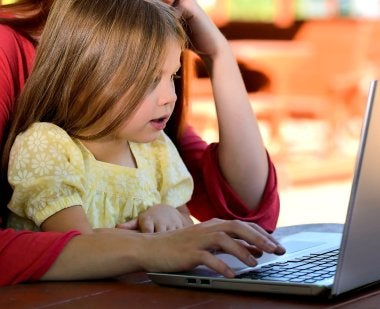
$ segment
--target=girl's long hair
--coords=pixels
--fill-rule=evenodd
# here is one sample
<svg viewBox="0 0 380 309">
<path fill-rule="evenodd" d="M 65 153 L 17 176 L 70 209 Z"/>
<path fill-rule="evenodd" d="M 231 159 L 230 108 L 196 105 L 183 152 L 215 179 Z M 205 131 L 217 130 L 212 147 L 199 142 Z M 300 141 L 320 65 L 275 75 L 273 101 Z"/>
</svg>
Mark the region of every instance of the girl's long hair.
<svg viewBox="0 0 380 309">
<path fill-rule="evenodd" d="M 17 103 L 2 156 L 2 177 L 6 176 L 10 150 L 17 135 L 26 130 L 33 122 L 51 122 L 62 128 L 71 136 L 82 139 L 98 139 L 113 133 L 136 109 L 151 85 L 159 75 L 164 59 L 169 39 L 175 39 L 184 49 L 186 42 L 186 36 L 180 20 L 176 16 L 172 8 L 158 0 L 61 0 L 54 2 L 38 47 L 34 66 Z M 99 131 L 89 136 L 82 135 L 83 131 L 97 123 L 103 123 L 104 116 L 109 113 L 127 92 L 128 101 L 120 112 Z"/>
<path fill-rule="evenodd" d="M 4 24 L 9 26 L 26 36 L 36 45 L 38 44 L 35 38 L 40 35 L 46 23 L 47 18 L 54 0 L 19 0 L 12 4 L 0 5 L 0 24 Z M 165 130 L 166 134 L 171 138 L 174 143 L 178 146 L 184 129 L 186 124 L 186 119 L 188 99 L 187 87 L 188 79 L 188 70 L 186 70 L 188 63 L 188 57 L 185 51 L 182 56 L 182 66 L 180 71 L 181 79 L 175 79 L 175 86 L 178 99 L 173 113 L 169 121 Z"/>
</svg>

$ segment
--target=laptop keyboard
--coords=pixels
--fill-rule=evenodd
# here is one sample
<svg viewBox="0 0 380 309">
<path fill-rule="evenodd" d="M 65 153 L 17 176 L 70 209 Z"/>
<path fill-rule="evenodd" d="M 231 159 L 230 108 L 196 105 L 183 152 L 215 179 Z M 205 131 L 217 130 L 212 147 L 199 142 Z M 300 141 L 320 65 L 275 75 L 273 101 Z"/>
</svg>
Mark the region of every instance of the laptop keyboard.
<svg viewBox="0 0 380 309">
<path fill-rule="evenodd" d="M 299 283 L 314 283 L 325 279 L 334 277 L 335 273 L 339 251 L 338 249 L 316 253 L 305 256 L 292 259 L 286 261 L 276 262 L 271 264 L 265 265 L 258 269 L 253 270 L 236 276 L 236 278 L 244 279 L 263 280 L 288 282 Z"/>
</svg>

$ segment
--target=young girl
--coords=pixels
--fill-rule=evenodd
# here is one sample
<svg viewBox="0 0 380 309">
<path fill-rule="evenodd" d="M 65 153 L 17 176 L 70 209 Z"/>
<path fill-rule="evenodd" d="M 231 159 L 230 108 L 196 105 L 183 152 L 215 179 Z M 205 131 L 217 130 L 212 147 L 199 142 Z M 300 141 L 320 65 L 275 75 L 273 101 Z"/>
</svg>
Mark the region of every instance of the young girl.
<svg viewBox="0 0 380 309">
<path fill-rule="evenodd" d="M 279 201 L 275 168 L 265 151 L 255 117 L 253 113 L 235 60 L 225 39 L 194 0 L 175 0 L 175 9 L 187 19 L 190 30 L 192 45 L 205 61 L 210 71 L 215 94 L 215 102 L 219 127 L 219 143 L 207 145 L 185 121 L 183 115 L 186 108 L 182 103 L 181 92 L 174 112 L 167 125 L 165 131 L 178 148 L 179 152 L 194 180 L 194 192 L 191 199 L 187 204 L 192 215 L 202 222 L 216 217 L 226 219 L 238 219 L 255 223 L 269 231 L 274 231 L 279 213 Z M 0 139 L 16 104 L 15 99 L 19 94 L 30 71 L 35 56 L 34 49 L 38 45 L 41 31 L 44 27 L 47 14 L 50 10 L 51 0 L 19 0 L 16 4 L 0 7 L 0 35 L 0 42 L 4 42 L 2 48 L 6 54 L 1 66 L 0 87 Z M 128 222 L 127 227 L 135 227 L 145 220 Z M 6 165 L 1 176 L 5 175 Z M 174 1 L 166 1 L 171 5 Z"/>
<path fill-rule="evenodd" d="M 25 231 L 0 230 L 0 268 L 2 272 L 0 285 L 13 284 L 26 281 L 49 280 L 80 280 L 111 277 L 142 270 L 149 271 L 180 271 L 189 270 L 198 264 L 204 264 L 226 276 L 234 276 L 231 269 L 210 252 L 218 249 L 232 254 L 249 265 L 254 265 L 256 260 L 251 256 L 259 251 L 273 252 L 280 254 L 284 252 L 283 248 L 269 235 L 255 224 L 238 221 L 212 220 L 168 233 L 153 234 L 127 233 L 118 229 L 111 229 L 106 233 L 100 233 L 81 235 L 73 231 L 63 233 L 49 232 L 38 233 Z M 23 87 L 25 80 L 29 75 L 34 56 L 35 45 L 45 21 L 46 14 L 50 9 L 50 0 L 19 0 L 16 4 L 9 6 L 0 6 L 0 12 L 7 11 L 9 17 L 0 21 L 0 140 L 4 128 L 19 92 Z M 279 206 L 271 196 L 277 196 L 276 190 L 272 190 L 273 184 L 269 181 L 261 202 L 260 211 L 249 219 L 273 228 L 276 218 L 269 209 Z M 183 153 L 188 153 L 196 144 L 197 161 L 191 156 L 193 162 L 204 162 L 210 165 L 212 156 L 207 156 L 207 162 L 198 157 L 206 148 L 200 148 L 194 140 L 201 140 L 186 126 L 186 137 L 192 137 L 191 142 L 186 143 L 184 138 L 180 137 Z M 203 217 L 213 216 L 213 211 L 208 210 L 209 203 L 195 195 L 191 200 L 200 207 L 199 214 L 206 213 Z M 221 185 L 215 183 L 207 189 L 219 190 Z M 213 209 L 220 209 L 214 199 Z M 229 216 L 234 217 L 232 204 Z M 246 240 L 244 247 L 239 239 Z M 225 195 L 231 195 L 232 191 L 226 191 Z M 260 213 L 268 213 L 264 217 Z M 199 187 L 204 188 L 200 182 Z M 208 172 L 207 177 L 212 176 Z M 0 199 L 4 202 L 4 196 Z M 160 250 L 164 246 L 166 250 Z M 268 220 L 263 221 L 266 216 Z"/>
<path fill-rule="evenodd" d="M 8 178 L 13 188 L 13 196 L 7 207 L 13 212 L 9 219 L 9 226 L 19 229 L 32 228 L 61 231 L 75 229 L 88 234 L 94 228 L 111 228 L 137 217 L 140 213 L 145 212 L 151 218 L 141 230 L 150 232 L 177 229 L 191 224 L 191 220 L 184 205 L 191 197 L 193 186 L 191 177 L 170 139 L 162 132 L 173 110 L 176 99 L 173 81 L 180 66 L 180 56 L 185 44 L 185 34 L 173 8 L 159 1 L 93 0 L 68 0 L 60 3 L 59 16 L 52 14 L 42 36 L 33 71 L 23 91 L 8 140 L 8 146 L 14 141 L 10 154 Z"/>
</svg>

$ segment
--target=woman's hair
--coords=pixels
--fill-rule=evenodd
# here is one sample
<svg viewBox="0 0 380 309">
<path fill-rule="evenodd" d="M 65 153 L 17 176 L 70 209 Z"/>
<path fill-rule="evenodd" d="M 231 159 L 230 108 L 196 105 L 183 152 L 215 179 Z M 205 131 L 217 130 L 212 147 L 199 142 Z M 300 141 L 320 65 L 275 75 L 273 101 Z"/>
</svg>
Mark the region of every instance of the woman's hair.
<svg viewBox="0 0 380 309">
<path fill-rule="evenodd" d="M 71 136 L 83 139 L 97 139 L 113 133 L 137 108 L 157 77 L 159 77 L 170 39 L 175 39 L 184 49 L 187 37 L 180 21 L 171 7 L 158 0 L 60 0 L 54 2 L 38 47 L 34 67 L 27 81 L 16 106 L 3 153 L 3 163 L 2 175 L 6 175 L 9 153 L 16 136 L 27 129 L 33 122 L 51 122 L 62 128 Z M 104 115 L 112 110 L 127 92 L 128 98 L 127 103 L 119 113 L 113 113 L 114 117 L 99 131 L 89 136 L 80 135 L 87 129 L 104 119 Z"/>
<path fill-rule="evenodd" d="M 42 31 L 44 26 L 52 4 L 53 0 L 19 0 L 14 3 L 0 6 L 0 24 L 4 24 L 9 26 L 26 36 L 30 39 L 35 43 L 34 37 L 39 36 Z"/>
</svg>

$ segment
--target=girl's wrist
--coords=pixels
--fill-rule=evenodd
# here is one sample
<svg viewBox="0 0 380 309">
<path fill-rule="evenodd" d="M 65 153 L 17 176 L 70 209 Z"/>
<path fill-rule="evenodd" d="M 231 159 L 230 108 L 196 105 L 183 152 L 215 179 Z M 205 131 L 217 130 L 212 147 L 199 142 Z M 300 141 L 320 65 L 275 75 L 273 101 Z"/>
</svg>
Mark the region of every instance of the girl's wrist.
<svg viewBox="0 0 380 309">
<path fill-rule="evenodd" d="M 228 41 L 226 39 L 222 39 L 224 40 L 220 40 L 217 44 L 215 44 L 216 47 L 213 53 L 208 54 L 204 54 L 200 53 L 199 55 L 209 69 L 217 62 L 224 62 L 227 60 L 234 59 L 234 55 L 230 45 Z"/>
</svg>

